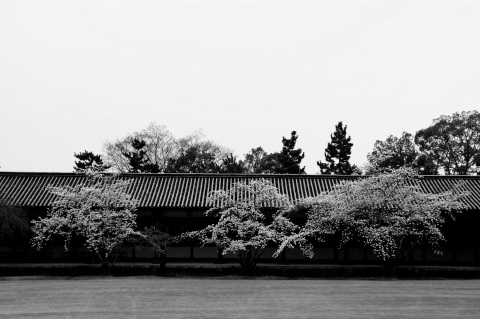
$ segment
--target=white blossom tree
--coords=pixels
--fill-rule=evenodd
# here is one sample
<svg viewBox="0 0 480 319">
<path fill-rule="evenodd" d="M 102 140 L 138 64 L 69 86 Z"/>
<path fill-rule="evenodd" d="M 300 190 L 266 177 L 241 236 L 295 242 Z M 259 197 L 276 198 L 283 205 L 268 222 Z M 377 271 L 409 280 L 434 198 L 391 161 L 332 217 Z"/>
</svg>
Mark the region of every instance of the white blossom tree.
<svg viewBox="0 0 480 319">
<path fill-rule="evenodd" d="M 205 214 L 219 216 L 218 222 L 208 226 L 202 230 L 187 233 L 186 237 L 199 239 L 204 244 L 215 244 L 223 255 L 231 253 L 237 255 L 244 274 L 252 274 L 260 257 L 264 252 L 268 245 L 276 245 L 286 236 L 291 235 L 298 227 L 290 221 L 284 214 L 291 205 L 286 196 L 279 193 L 277 189 L 268 181 L 260 180 L 247 183 L 235 183 L 232 188 L 227 191 L 214 191 L 209 197 L 209 202 L 214 206 Z"/>
<path fill-rule="evenodd" d="M 293 234 L 284 237 L 274 255 L 276 258 L 285 249 L 299 247 L 307 257 L 312 258 L 314 254 L 313 250 L 315 242 L 324 242 L 327 235 L 333 235 L 338 231 L 342 217 L 336 209 L 336 201 L 334 195 L 323 193 L 316 197 L 310 198 L 300 199 L 288 210 L 288 214 L 292 214 L 306 217 L 305 223 Z"/>
<path fill-rule="evenodd" d="M 87 183 L 74 186 L 48 187 L 48 191 L 57 196 L 48 212 L 46 217 L 32 221 L 34 236 L 32 243 L 37 249 L 41 249 L 55 235 L 63 236 L 65 243 L 65 248 L 67 251 L 73 234 L 84 238 L 86 247 L 91 251 L 97 254 L 102 264 L 105 274 L 109 274 L 116 259 L 115 250 L 133 236 L 144 236 L 136 230 L 136 202 L 125 192 L 130 181 L 123 180 L 114 175 L 104 175 L 92 172 L 87 172 Z"/>
<path fill-rule="evenodd" d="M 436 253 L 441 253 L 440 243 L 445 240 L 441 232 L 441 227 L 447 215 L 454 217 L 451 213 L 461 211 L 463 205 L 459 199 L 466 194 L 460 190 L 460 185 L 456 188 L 446 192 L 434 194 L 423 192 L 418 185 L 418 180 L 423 177 L 417 175 L 414 170 L 407 168 L 401 168 L 388 173 L 384 173 L 340 184 L 330 192 L 301 202 L 297 205 L 298 209 L 308 209 L 307 222 L 299 233 L 285 238 L 280 248 L 298 245 L 304 248 L 304 252 L 311 257 L 312 253 L 309 239 L 316 238 L 322 240 L 324 235 L 339 231 L 341 235 L 341 243 L 344 244 L 353 239 L 360 241 L 366 246 L 372 248 L 375 254 L 383 260 L 384 272 L 385 276 L 393 276 L 398 266 L 405 258 L 410 251 L 423 244 L 428 245 L 433 248 Z"/>
</svg>

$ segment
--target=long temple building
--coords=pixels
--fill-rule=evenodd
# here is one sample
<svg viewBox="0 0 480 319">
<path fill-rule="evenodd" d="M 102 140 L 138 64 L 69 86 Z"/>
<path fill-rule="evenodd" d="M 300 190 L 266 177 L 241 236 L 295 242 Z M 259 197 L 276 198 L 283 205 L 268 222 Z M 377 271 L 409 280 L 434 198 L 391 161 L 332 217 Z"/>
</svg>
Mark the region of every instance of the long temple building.
<svg viewBox="0 0 480 319">
<path fill-rule="evenodd" d="M 200 229 L 216 221 L 215 217 L 205 216 L 205 212 L 209 209 L 208 196 L 213 190 L 228 190 L 235 182 L 247 182 L 263 179 L 268 180 L 293 202 L 300 199 L 315 196 L 330 190 L 338 183 L 359 178 L 354 176 L 326 175 L 258 175 L 236 174 L 122 174 L 121 178 L 132 180 L 127 191 L 138 203 L 138 227 L 157 225 L 174 234 L 179 234 L 188 230 Z M 437 193 L 449 190 L 460 184 L 462 189 L 468 192 L 468 196 L 462 199 L 466 208 L 462 213 L 456 215 L 454 220 L 449 219 L 441 229 L 447 241 L 442 245 L 443 255 L 437 255 L 427 247 L 421 247 L 411 252 L 407 259 L 407 264 L 430 265 L 452 265 L 475 266 L 480 265 L 480 176 L 425 176 L 416 181 L 421 190 L 427 193 Z M 71 173 L 44 173 L 0 172 L 0 196 L 14 205 L 25 209 L 30 219 L 35 219 L 46 214 L 47 210 L 55 199 L 54 195 L 47 191 L 47 186 L 77 185 L 86 181 L 86 175 Z M 338 248 L 338 242 L 332 236 L 315 248 L 314 259 L 308 259 L 297 249 L 289 249 L 277 259 L 272 258 L 275 247 L 268 248 L 262 256 L 264 262 L 360 264 L 376 264 L 380 262 L 373 252 L 359 244 L 351 243 L 341 249 Z M 56 240 L 40 252 L 30 248 L 28 235 L 0 245 L 0 258 L 5 262 L 91 262 L 93 257 L 83 246 L 79 240 L 73 242 L 70 251 L 64 251 L 63 241 Z M 233 255 L 221 256 L 215 247 L 203 247 L 197 242 L 181 242 L 168 249 L 168 261 L 201 262 L 235 261 Z M 140 262 L 147 262 L 155 259 L 152 249 L 125 246 L 119 254 L 119 261 Z"/>
</svg>

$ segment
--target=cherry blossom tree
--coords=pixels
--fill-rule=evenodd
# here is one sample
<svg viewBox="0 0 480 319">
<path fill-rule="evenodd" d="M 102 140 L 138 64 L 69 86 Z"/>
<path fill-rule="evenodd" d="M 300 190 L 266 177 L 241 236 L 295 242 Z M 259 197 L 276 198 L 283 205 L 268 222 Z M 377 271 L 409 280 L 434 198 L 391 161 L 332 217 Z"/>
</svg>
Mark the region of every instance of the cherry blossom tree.
<svg viewBox="0 0 480 319">
<path fill-rule="evenodd" d="M 236 254 L 244 274 L 252 274 L 259 259 L 269 245 L 275 245 L 280 242 L 282 238 L 293 233 L 298 227 L 287 218 L 284 213 L 291 205 L 286 196 L 279 193 L 277 189 L 268 181 L 262 180 L 235 184 L 227 191 L 214 191 L 209 197 L 209 202 L 214 206 L 205 214 L 219 216 L 218 222 L 208 226 L 202 230 L 186 233 L 186 237 L 199 239 L 204 244 L 215 244 L 223 255 L 231 253 Z"/>
<path fill-rule="evenodd" d="M 327 193 L 323 193 L 318 196 L 313 198 L 307 198 L 298 200 L 287 212 L 290 215 L 305 216 L 306 220 L 302 227 L 298 228 L 298 231 L 283 238 L 277 250 L 274 255 L 276 258 L 285 249 L 299 247 L 307 257 L 312 258 L 314 254 L 313 250 L 315 242 L 324 242 L 327 235 L 332 235 L 336 233 L 340 227 L 341 215 L 336 209 L 336 200 L 334 195 Z"/>
<path fill-rule="evenodd" d="M 283 248 L 297 245 L 302 247 L 308 256 L 312 257 L 311 243 L 312 239 L 322 240 L 326 234 L 332 234 L 338 231 L 341 235 L 341 245 L 353 239 L 360 241 L 366 246 L 372 248 L 375 254 L 383 260 L 384 272 L 385 276 L 393 276 L 397 268 L 410 251 L 421 245 L 428 245 L 433 248 L 436 253 L 441 253 L 440 245 L 445 239 L 441 232 L 441 227 L 447 216 L 454 217 L 452 213 L 461 211 L 463 205 L 460 200 L 465 194 L 461 190 L 461 185 L 451 190 L 441 193 L 426 193 L 421 190 L 418 184 L 420 178 L 415 171 L 409 168 L 401 168 L 388 173 L 384 173 L 343 183 L 334 188 L 331 192 L 299 202 L 296 209 L 302 209 L 307 210 L 307 222 L 298 233 L 285 238 L 277 254 Z"/>
<path fill-rule="evenodd" d="M 67 251 L 73 234 L 84 238 L 86 247 L 91 251 L 96 253 L 102 264 L 105 274 L 109 274 L 116 259 L 115 250 L 133 236 L 144 236 L 136 230 L 136 202 L 125 191 L 130 182 L 113 175 L 104 175 L 93 172 L 87 172 L 87 183 L 72 186 L 48 187 L 48 191 L 57 196 L 48 212 L 46 217 L 32 221 L 34 236 L 32 243 L 37 249 L 41 249 L 55 234 L 64 238 L 65 247 Z"/>
</svg>

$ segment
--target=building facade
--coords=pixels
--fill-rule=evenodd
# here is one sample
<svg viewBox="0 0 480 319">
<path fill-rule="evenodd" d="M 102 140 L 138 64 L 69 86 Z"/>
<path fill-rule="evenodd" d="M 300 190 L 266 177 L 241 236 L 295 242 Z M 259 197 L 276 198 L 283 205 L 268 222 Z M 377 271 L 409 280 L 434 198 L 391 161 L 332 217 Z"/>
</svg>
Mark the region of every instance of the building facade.
<svg viewBox="0 0 480 319">
<path fill-rule="evenodd" d="M 293 202 L 303 198 L 313 197 L 330 190 L 338 183 L 359 178 L 354 176 L 324 175 L 258 175 L 236 174 L 123 174 L 119 178 L 132 180 L 127 192 L 138 202 L 138 227 L 157 225 L 176 235 L 186 231 L 201 229 L 210 224 L 215 222 L 216 218 L 204 216 L 209 208 L 207 197 L 213 190 L 228 190 L 236 183 L 264 179 L 269 181 Z M 452 265 L 474 266 L 480 264 L 480 176 L 425 176 L 417 181 L 419 187 L 426 193 L 436 193 L 449 190 L 460 183 L 462 188 L 470 193 L 463 199 L 466 209 L 453 220 L 447 220 L 442 230 L 446 238 L 442 255 L 436 255 L 430 249 L 421 247 L 413 251 L 408 257 L 407 264 Z M 45 187 L 50 186 L 78 185 L 86 182 L 86 175 L 71 173 L 30 173 L 0 172 L 0 196 L 14 205 L 26 209 L 30 220 L 45 215 L 55 198 Z M 359 244 L 351 243 L 339 250 L 337 239 L 331 236 L 325 242 L 315 246 L 314 259 L 308 259 L 297 249 L 289 249 L 276 259 L 272 257 L 275 247 L 268 248 L 262 256 L 263 262 L 302 263 L 357 264 L 376 264 L 381 262 L 370 250 L 364 248 Z M 70 251 L 64 251 L 63 242 L 58 240 L 54 241 L 43 250 L 39 252 L 30 247 L 28 235 L 0 244 L 0 256 L 4 262 L 94 262 L 94 257 L 83 246 L 80 240 L 74 240 Z M 170 261 L 195 262 L 222 262 L 235 261 L 235 255 L 220 256 L 216 247 L 202 247 L 196 242 L 181 242 L 169 248 L 167 256 Z M 151 249 L 125 246 L 119 253 L 119 261 L 142 262 L 153 261 L 154 255 Z"/>
</svg>

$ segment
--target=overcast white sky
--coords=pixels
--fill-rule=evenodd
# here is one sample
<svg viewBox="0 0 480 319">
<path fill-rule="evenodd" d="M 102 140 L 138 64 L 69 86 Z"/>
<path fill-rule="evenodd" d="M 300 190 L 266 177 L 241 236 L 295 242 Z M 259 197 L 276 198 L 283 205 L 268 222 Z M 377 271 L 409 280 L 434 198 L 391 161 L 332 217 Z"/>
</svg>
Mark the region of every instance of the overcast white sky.
<svg viewBox="0 0 480 319">
<path fill-rule="evenodd" d="M 0 171 L 21 171 L 70 172 L 74 164 L 73 153 L 89 150 L 100 154 L 104 142 L 144 128 L 151 122 L 166 125 L 175 136 L 182 137 L 201 127 L 208 138 L 233 149 L 241 157 L 251 148 L 261 146 L 268 152 L 280 151 L 282 138 L 295 129 L 299 136 L 297 146 L 305 151 L 304 163 L 309 174 L 318 172 L 316 161 L 323 158 L 323 152 L 338 121 L 344 121 L 353 144 L 351 163 L 362 165 L 376 140 L 407 131 L 412 133 L 429 126 L 434 118 L 459 111 L 480 109 L 480 1 L 357 1 L 252 0 L 88 1 L 42 1 L 0 0 Z"/>
</svg>

